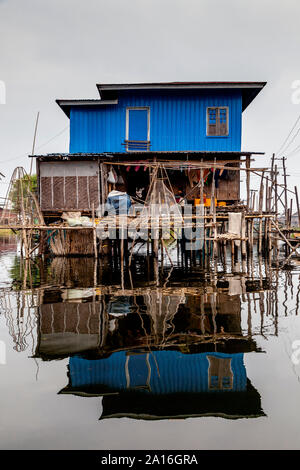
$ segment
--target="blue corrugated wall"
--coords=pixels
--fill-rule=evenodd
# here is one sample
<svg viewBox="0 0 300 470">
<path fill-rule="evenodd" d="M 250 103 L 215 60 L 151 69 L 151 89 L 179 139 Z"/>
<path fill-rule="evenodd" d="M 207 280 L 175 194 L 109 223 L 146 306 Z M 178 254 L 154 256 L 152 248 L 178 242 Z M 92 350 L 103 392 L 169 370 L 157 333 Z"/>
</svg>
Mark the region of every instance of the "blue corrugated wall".
<svg viewBox="0 0 300 470">
<path fill-rule="evenodd" d="M 135 106 L 150 106 L 150 132 L 151 150 L 156 151 L 240 151 L 241 145 L 242 98 L 240 90 L 210 90 L 198 92 L 184 91 L 167 92 L 151 91 L 143 92 L 139 90 L 134 92 L 124 92 L 119 94 L 119 101 L 117 105 L 93 107 L 72 107 L 70 114 L 70 153 L 85 152 L 97 153 L 108 152 L 126 152 L 123 143 L 125 139 L 126 125 L 126 107 Z M 211 106 L 229 106 L 229 135 L 224 137 L 206 137 L 206 108 Z"/>
<path fill-rule="evenodd" d="M 246 371 L 243 360 L 243 353 L 230 354 L 220 353 L 183 354 L 176 351 L 152 351 L 148 358 L 151 369 L 151 376 L 150 383 L 152 394 L 162 394 L 182 392 L 212 392 L 208 386 L 208 376 L 209 362 L 207 356 L 213 356 L 223 358 L 231 358 L 231 367 L 233 374 L 233 388 L 229 391 L 246 391 L 247 381 Z M 71 387 L 86 387 L 100 385 L 104 385 L 115 391 L 126 390 L 127 386 L 125 373 L 126 353 L 122 351 L 113 354 L 106 359 L 94 360 L 89 360 L 76 356 L 70 358 L 69 365 Z M 146 353 L 139 356 L 131 356 L 129 362 L 129 370 L 131 382 L 131 386 L 138 384 L 140 378 L 145 385 L 147 375 L 146 368 Z"/>
</svg>

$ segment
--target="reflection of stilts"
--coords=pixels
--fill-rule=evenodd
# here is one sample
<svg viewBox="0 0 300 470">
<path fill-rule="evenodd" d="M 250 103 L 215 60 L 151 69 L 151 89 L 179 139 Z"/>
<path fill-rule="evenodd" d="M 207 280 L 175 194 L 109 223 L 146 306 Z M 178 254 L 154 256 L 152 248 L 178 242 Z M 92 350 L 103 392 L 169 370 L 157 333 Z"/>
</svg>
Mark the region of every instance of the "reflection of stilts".
<svg viewBox="0 0 300 470">
<path fill-rule="evenodd" d="M 185 302 L 185 298 L 180 295 L 166 295 L 160 290 L 156 289 L 156 290 L 151 291 L 144 295 L 144 299 L 148 315 L 150 315 L 152 322 L 152 328 L 154 343 L 161 346 L 165 345 L 167 331 L 171 328 L 169 335 L 173 332 L 175 326 L 171 327 L 171 323 L 177 312 L 180 304 Z"/>
<path fill-rule="evenodd" d="M 28 295 L 28 291 L 23 290 L 12 293 L 12 292 L 3 292 L 0 298 L 1 306 L 1 311 L 4 314 L 9 333 L 13 340 L 14 344 L 14 348 L 17 352 L 21 352 L 27 349 L 29 345 L 28 342 L 28 337 L 31 337 L 32 341 L 32 355 L 35 348 L 35 339 L 37 320 L 37 311 L 38 297 L 36 294 Z M 12 306 L 12 300 L 15 300 L 16 306 Z"/>
<path fill-rule="evenodd" d="M 243 340 L 255 335 L 262 335 L 266 337 L 272 334 L 278 335 L 278 292 L 279 280 L 285 279 L 285 297 L 283 306 L 287 316 L 291 313 L 288 308 L 291 299 L 296 302 L 296 314 L 298 314 L 300 288 L 293 291 L 293 280 L 290 271 L 279 272 L 269 267 L 268 260 L 260 257 L 254 260 L 258 263 L 256 269 L 250 264 L 250 278 L 244 275 L 242 284 L 240 268 L 234 277 L 230 274 L 226 276 L 214 262 L 211 267 L 215 270 L 203 273 L 203 269 L 199 271 L 203 277 L 197 285 L 188 285 L 182 288 L 172 282 L 172 276 L 178 272 L 174 267 L 171 272 L 164 269 L 163 279 L 157 275 L 153 283 L 153 267 L 150 266 L 152 260 L 145 260 L 145 265 L 134 263 L 129 274 L 130 284 L 129 289 L 125 282 L 127 273 L 124 265 L 124 282 L 108 284 L 107 272 L 97 260 L 90 258 L 88 263 L 82 263 L 82 259 L 64 259 L 56 258 L 51 261 L 51 269 L 47 269 L 47 277 L 42 280 L 50 286 L 72 287 L 80 281 L 89 287 L 89 305 L 96 317 L 99 311 L 97 302 L 99 295 L 103 304 L 103 316 L 106 316 L 106 326 L 111 318 L 107 312 L 107 297 L 125 296 L 134 298 L 134 313 L 138 313 L 141 323 L 137 327 L 137 336 L 128 347 L 133 348 L 141 344 L 143 348 L 158 347 L 184 347 L 185 344 L 215 343 L 216 350 L 221 343 L 235 339 L 243 333 L 225 328 L 221 318 L 222 308 L 218 300 L 220 293 L 227 289 L 230 296 L 236 296 L 236 301 L 231 297 L 231 305 L 241 300 L 248 309 L 248 318 Z M 38 295 L 42 296 L 42 290 L 32 289 L 32 267 L 38 268 L 30 260 L 22 259 L 20 265 L 22 282 L 16 283 L 17 288 L 23 287 L 23 292 L 31 309 Z M 193 305 L 193 327 L 185 332 L 178 329 L 175 318 L 180 308 L 179 319 L 185 310 L 189 313 L 190 303 L 183 307 L 186 298 L 188 303 L 192 297 L 198 297 Z M 135 270 L 139 274 L 149 265 L 148 283 L 134 287 L 133 282 Z M 25 301 L 19 293 L 19 318 L 26 316 L 20 306 Z M 20 343 L 19 349 L 23 349 L 22 343 L 15 327 L 13 340 Z M 185 265 L 184 275 L 188 281 L 188 269 Z M 253 311 L 259 315 L 252 316 Z M 131 309 L 132 301 L 128 300 Z M 192 274 L 196 273 L 193 266 Z M 125 318 L 121 321 L 126 325 Z M 98 281 L 103 279 L 103 285 Z M 251 292 L 257 292 L 256 297 Z M 57 311 L 60 305 L 57 301 Z"/>
<path fill-rule="evenodd" d="M 296 297 L 296 315 L 298 315 L 299 306 L 300 290 L 300 276 L 299 274 L 298 281 L 298 285 Z"/>
</svg>

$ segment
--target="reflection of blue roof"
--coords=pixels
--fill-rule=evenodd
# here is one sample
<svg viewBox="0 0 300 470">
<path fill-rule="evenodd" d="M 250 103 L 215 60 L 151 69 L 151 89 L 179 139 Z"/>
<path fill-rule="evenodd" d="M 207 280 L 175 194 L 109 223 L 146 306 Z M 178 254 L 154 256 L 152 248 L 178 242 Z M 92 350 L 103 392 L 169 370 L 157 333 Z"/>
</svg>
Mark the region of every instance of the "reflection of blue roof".
<svg viewBox="0 0 300 470">
<path fill-rule="evenodd" d="M 89 360 L 76 356 L 70 358 L 69 366 L 70 376 L 70 389 L 102 389 L 111 392 L 118 392 L 149 384 L 149 388 L 153 394 L 165 394 L 183 392 L 210 392 L 208 376 L 209 364 L 208 356 L 213 356 L 214 358 L 231 359 L 231 368 L 233 375 L 233 384 L 229 391 L 245 391 L 247 387 L 247 378 L 242 353 L 233 354 L 213 353 L 183 354 L 177 351 L 153 351 L 149 353 L 126 355 L 126 352 L 122 351 L 113 354 L 106 359 L 94 360 Z"/>
</svg>

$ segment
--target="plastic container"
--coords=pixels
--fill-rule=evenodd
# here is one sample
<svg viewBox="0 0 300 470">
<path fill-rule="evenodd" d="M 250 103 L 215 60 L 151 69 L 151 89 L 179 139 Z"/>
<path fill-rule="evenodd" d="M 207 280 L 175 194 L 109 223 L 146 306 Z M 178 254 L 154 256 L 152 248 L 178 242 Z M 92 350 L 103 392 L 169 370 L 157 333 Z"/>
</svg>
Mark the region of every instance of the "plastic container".
<svg viewBox="0 0 300 470">
<path fill-rule="evenodd" d="M 208 207 L 210 207 L 211 203 L 211 198 L 206 198 L 205 202 L 205 206 Z M 217 200 L 215 197 L 215 206 L 217 206 Z"/>
</svg>

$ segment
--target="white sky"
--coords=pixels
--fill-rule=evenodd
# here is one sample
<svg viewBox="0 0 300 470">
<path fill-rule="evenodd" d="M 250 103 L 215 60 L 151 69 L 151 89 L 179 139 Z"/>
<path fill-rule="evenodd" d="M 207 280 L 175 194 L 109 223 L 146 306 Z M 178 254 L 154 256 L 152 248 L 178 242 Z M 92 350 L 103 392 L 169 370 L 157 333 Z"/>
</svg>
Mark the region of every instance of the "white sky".
<svg viewBox="0 0 300 470">
<path fill-rule="evenodd" d="M 267 157 L 257 157 L 256 166 L 267 166 L 272 152 L 276 152 L 286 137 L 300 112 L 300 104 L 292 104 L 292 83 L 300 78 L 300 29 L 299 25 L 300 3 L 295 0 L 278 1 L 261 0 L 48 0 L 0 0 L 0 79 L 6 83 L 6 104 L 0 104 L 0 171 L 7 176 L 0 184 L 0 196 L 4 195 L 13 169 L 19 165 L 29 169 L 29 160 L 26 156 L 31 151 L 36 114 L 41 111 L 36 147 L 36 153 L 68 152 L 68 130 L 47 144 L 43 145 L 67 127 L 68 120 L 55 102 L 55 98 L 98 98 L 95 83 L 162 81 L 268 81 L 267 85 L 244 113 L 242 150 L 265 151 Z M 289 157 L 287 162 L 290 187 L 296 186 L 300 174 L 299 153 Z M 300 131 L 288 150 L 292 150 L 300 144 Z"/>
</svg>

